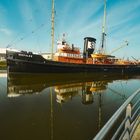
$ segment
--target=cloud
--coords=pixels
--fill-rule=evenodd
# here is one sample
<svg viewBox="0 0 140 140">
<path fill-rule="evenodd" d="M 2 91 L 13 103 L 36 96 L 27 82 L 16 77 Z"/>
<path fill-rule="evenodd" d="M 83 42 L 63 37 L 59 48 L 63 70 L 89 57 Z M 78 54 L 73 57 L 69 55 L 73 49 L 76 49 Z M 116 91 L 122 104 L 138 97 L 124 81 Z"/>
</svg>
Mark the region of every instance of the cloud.
<svg viewBox="0 0 140 140">
<path fill-rule="evenodd" d="M 90 2 L 89 2 L 82 0 L 80 2 L 78 1 L 71 0 L 67 2 L 66 3 L 64 7 L 63 12 L 62 14 L 60 8 L 58 10 L 58 16 L 59 16 L 61 20 L 57 23 L 59 30 L 55 29 L 58 31 L 56 33 L 60 32 L 59 33 L 59 35 L 63 33 L 64 32 L 68 35 L 68 39 L 70 42 L 74 42 L 77 43 L 77 46 L 83 46 L 83 38 L 86 36 L 92 36 L 97 37 L 98 32 L 100 35 L 101 33 L 101 22 L 103 14 L 103 3 L 101 3 L 101 0 L 97 0 Z M 80 43 L 81 41 L 82 43 L 82 44 Z M 57 9 L 57 4 L 56 7 Z"/>
<path fill-rule="evenodd" d="M 11 36 L 12 35 L 12 31 L 6 28 L 0 28 L 0 32 L 6 35 Z"/>
<path fill-rule="evenodd" d="M 113 5 L 112 6 L 108 11 L 107 9 L 107 23 L 109 24 L 106 26 L 110 28 L 108 29 L 112 29 L 117 28 L 117 30 L 116 31 L 120 29 L 120 30 L 125 27 L 127 26 L 131 26 L 128 24 L 132 23 L 131 24 L 133 23 L 134 24 L 133 20 L 136 18 L 139 18 L 139 14 L 138 13 L 140 12 L 136 11 L 140 8 L 140 2 L 136 2 L 138 3 L 131 1 L 122 1 L 120 2 L 119 2 Z"/>
</svg>

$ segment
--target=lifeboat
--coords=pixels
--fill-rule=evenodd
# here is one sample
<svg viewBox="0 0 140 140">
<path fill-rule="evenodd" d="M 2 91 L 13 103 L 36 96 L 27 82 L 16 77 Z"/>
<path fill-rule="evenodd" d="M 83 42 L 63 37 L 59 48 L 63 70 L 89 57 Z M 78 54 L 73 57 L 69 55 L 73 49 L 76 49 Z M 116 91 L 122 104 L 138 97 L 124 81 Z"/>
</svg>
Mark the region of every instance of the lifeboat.
<svg viewBox="0 0 140 140">
<path fill-rule="evenodd" d="M 91 54 L 91 57 L 94 58 L 104 59 L 106 58 L 113 57 L 111 58 L 115 57 L 115 56 L 103 54 L 97 53 L 98 54 L 94 53 L 96 54 Z"/>
</svg>

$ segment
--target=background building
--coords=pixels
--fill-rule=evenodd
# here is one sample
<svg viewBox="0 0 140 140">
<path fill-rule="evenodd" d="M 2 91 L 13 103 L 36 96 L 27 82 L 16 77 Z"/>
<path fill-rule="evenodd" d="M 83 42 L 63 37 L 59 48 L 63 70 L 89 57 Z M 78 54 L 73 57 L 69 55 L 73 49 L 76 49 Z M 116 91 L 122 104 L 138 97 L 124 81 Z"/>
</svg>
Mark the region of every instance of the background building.
<svg viewBox="0 0 140 140">
<path fill-rule="evenodd" d="M 6 60 L 6 48 L 0 48 L 0 61 L 2 61 Z"/>
</svg>

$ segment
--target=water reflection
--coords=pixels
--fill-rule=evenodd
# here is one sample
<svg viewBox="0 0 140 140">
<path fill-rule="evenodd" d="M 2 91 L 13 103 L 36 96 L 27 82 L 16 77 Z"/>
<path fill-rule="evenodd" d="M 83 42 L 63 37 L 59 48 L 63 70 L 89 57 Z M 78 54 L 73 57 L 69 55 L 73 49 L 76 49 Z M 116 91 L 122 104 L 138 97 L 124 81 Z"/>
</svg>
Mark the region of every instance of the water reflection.
<svg viewBox="0 0 140 140">
<path fill-rule="evenodd" d="M 110 75 L 99 74 L 101 75 L 95 74 L 86 74 L 81 73 L 79 74 L 61 74 L 35 75 L 25 75 L 13 74 L 9 74 L 7 78 L 8 84 L 8 97 L 17 97 L 21 95 L 28 94 L 38 94 L 45 89 L 50 87 L 54 87 L 54 90 L 56 94 L 56 101 L 59 103 L 68 102 L 66 101 L 72 100 L 73 97 L 78 95 L 81 94 L 82 102 L 84 104 L 91 104 L 93 101 L 94 97 L 93 97 L 95 93 L 101 93 L 107 89 L 108 82 L 109 83 L 111 83 L 116 80 L 126 80 L 140 78 L 136 75 L 114 75 L 116 76 L 109 74 Z M 118 94 L 120 93 L 118 93 L 112 89 L 109 89 L 113 92 Z"/>
<path fill-rule="evenodd" d="M 50 75 L 52 74 L 46 75 L 29 75 L 9 74 L 7 78 L 8 84 L 8 97 L 17 97 L 21 95 L 30 94 L 37 94 L 41 93 L 44 89 L 51 87 L 54 87 L 54 90 L 56 94 L 56 101 L 59 103 L 67 102 L 68 100 L 72 100 L 73 97 L 80 94 L 81 92 L 82 103 L 85 104 L 91 104 L 93 101 L 93 97 L 95 93 L 101 93 L 107 89 L 107 87 L 108 83 L 112 83 L 115 80 L 127 80 L 132 78 L 136 78 L 138 76 L 130 75 L 118 75 L 114 76 L 110 74 L 111 75 L 107 75 L 101 74 L 103 75 L 93 74 L 86 74 L 80 73 L 82 74 L 56 74 Z"/>
<path fill-rule="evenodd" d="M 38 131 L 38 135 L 42 136 L 42 139 L 56 139 L 66 140 L 64 139 L 75 140 L 80 139 L 84 140 L 88 139 L 92 139 L 119 106 L 120 106 L 132 92 L 126 89 L 128 88 L 130 84 L 135 91 L 135 86 L 139 84 L 139 79 L 140 79 L 138 75 L 115 75 L 115 76 L 111 74 L 107 75 L 101 74 L 92 74 L 81 73 L 77 74 L 51 74 L 41 75 L 43 74 L 35 75 L 29 75 L 9 74 L 7 77 L 7 93 L 8 101 L 14 103 L 13 106 L 15 114 L 15 118 L 16 123 L 19 121 L 24 122 L 21 127 L 24 128 L 27 126 L 30 128 L 29 123 L 34 120 L 37 128 L 41 128 Z M 37 139 L 36 134 L 30 129 L 30 134 L 28 133 L 29 129 L 27 127 L 26 134 L 23 139 L 26 139 L 27 135 L 31 138 Z M 20 107 L 21 116 L 18 119 L 17 114 L 19 114 L 17 107 Z M 24 119 L 25 113 L 27 118 L 33 118 L 30 120 Z M 118 88 L 118 84 L 122 86 L 121 88 Z M 43 114 L 40 120 L 40 114 Z M 34 130 L 34 124 L 31 128 Z M 19 129 L 19 134 L 19 138 L 21 132 Z M 125 83 L 127 83 L 127 87 L 125 87 Z M 14 104 L 17 104 L 16 109 Z M 9 126 L 10 122 L 6 125 Z M 46 122 L 44 126 L 44 122 Z M 17 98 L 10 98 L 15 97 Z"/>
</svg>

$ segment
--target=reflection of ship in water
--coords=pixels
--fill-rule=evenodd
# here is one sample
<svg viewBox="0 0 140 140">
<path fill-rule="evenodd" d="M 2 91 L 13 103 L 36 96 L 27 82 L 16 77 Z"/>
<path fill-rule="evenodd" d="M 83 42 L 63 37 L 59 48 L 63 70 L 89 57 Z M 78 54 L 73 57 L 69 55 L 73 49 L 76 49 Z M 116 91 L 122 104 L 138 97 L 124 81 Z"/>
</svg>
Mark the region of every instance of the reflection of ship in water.
<svg viewBox="0 0 140 140">
<path fill-rule="evenodd" d="M 82 103 L 85 104 L 89 104 L 93 103 L 93 97 L 94 93 L 98 90 L 101 90 L 102 87 L 106 87 L 107 86 L 102 84 L 106 83 L 107 84 L 109 82 L 97 81 L 87 81 L 89 82 L 81 81 L 70 81 L 72 82 L 71 84 L 68 80 L 65 85 L 65 83 L 59 83 L 59 82 L 53 85 L 52 83 L 52 86 L 54 86 L 54 91 L 56 94 L 56 100 L 58 103 L 62 103 L 66 102 L 70 100 L 72 100 L 73 97 L 78 95 L 82 97 Z M 30 94 L 36 94 L 41 93 L 42 90 L 51 86 L 51 84 L 47 83 L 37 84 L 22 84 L 18 84 L 18 79 L 16 79 L 16 81 L 14 83 L 9 80 L 8 83 L 8 97 L 17 97 L 21 95 Z M 100 84 L 100 89 L 99 86 L 99 82 Z M 97 85 L 97 89 L 96 88 Z"/>
<path fill-rule="evenodd" d="M 83 90 L 82 95 L 82 103 L 85 104 L 91 104 L 93 101 L 93 97 L 95 93 L 99 93 L 104 91 L 107 87 L 108 83 L 112 81 L 109 80 L 101 81 L 96 80 L 98 81 L 93 80 L 95 81 L 85 83 L 86 85 Z"/>
<path fill-rule="evenodd" d="M 57 102 L 61 103 L 70 100 L 75 96 L 81 96 L 83 105 L 84 104 L 89 104 L 93 103 L 94 98 L 94 94 L 97 93 L 103 92 L 107 87 L 108 83 L 110 83 L 114 81 L 112 80 L 117 80 L 135 78 L 137 77 L 134 75 L 118 75 L 114 76 L 109 74 L 110 75 L 106 75 L 90 74 L 81 73 L 79 74 L 62 74 L 54 75 L 56 74 L 50 75 L 35 75 L 37 76 L 31 75 L 8 75 L 8 97 L 13 97 L 28 94 L 36 94 L 40 93 L 45 89 L 49 87 L 54 87 L 54 91 L 56 94 Z"/>
<path fill-rule="evenodd" d="M 69 100 L 73 100 L 71 99 L 75 96 L 81 96 L 82 100 L 82 103 L 86 105 L 86 104 L 90 104 L 93 103 L 94 96 L 95 92 L 98 92 L 96 91 L 100 90 L 100 92 L 102 87 L 106 87 L 108 82 L 98 81 L 93 81 L 95 82 L 89 81 L 91 82 L 87 81 L 89 82 L 74 83 L 70 84 L 59 85 L 55 86 L 55 90 L 54 88 L 56 94 L 57 102 L 60 103 L 67 102 Z M 97 88 L 97 90 L 95 86 L 98 85 Z M 99 82 L 100 84 L 100 89 L 99 87 Z M 106 82 L 106 85 L 101 85 L 104 84 L 105 84 Z M 96 84 L 97 82 L 98 84 Z"/>
<path fill-rule="evenodd" d="M 14 75 L 12 74 L 8 75 L 8 97 L 16 97 L 21 95 L 30 94 L 35 94 L 39 93 L 46 88 L 50 87 L 54 87 L 54 91 L 56 94 L 57 102 L 61 103 L 70 100 L 75 96 L 78 95 L 82 96 L 82 103 L 85 104 L 89 104 L 93 102 L 93 94 L 98 90 L 100 90 L 106 88 L 107 83 L 110 82 L 110 76 L 108 75 L 101 75 L 100 73 L 100 77 L 96 74 L 89 74 L 81 73 L 79 74 L 64 74 L 42 75 L 35 75 L 37 76 L 31 75 Z M 116 79 L 115 76 L 114 79 Z"/>
<path fill-rule="evenodd" d="M 58 99 L 56 99 L 58 103 L 62 103 L 72 99 L 72 97 L 73 97 L 79 94 L 80 93 L 78 92 L 82 90 L 82 87 L 83 83 L 71 83 L 73 84 L 69 84 L 59 85 L 55 86 L 54 90 L 56 94 L 56 98 Z"/>
<path fill-rule="evenodd" d="M 8 85 L 8 97 L 17 97 L 21 95 L 30 94 L 37 94 L 41 92 L 43 88 L 44 89 L 45 88 L 44 85 L 36 84 L 34 85 Z"/>
<path fill-rule="evenodd" d="M 83 86 L 82 93 L 82 103 L 85 104 L 89 104 L 93 103 L 93 94 L 91 90 L 91 88 L 92 82 L 88 82 L 84 84 L 86 86 Z"/>
</svg>

